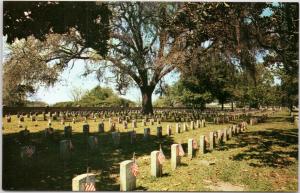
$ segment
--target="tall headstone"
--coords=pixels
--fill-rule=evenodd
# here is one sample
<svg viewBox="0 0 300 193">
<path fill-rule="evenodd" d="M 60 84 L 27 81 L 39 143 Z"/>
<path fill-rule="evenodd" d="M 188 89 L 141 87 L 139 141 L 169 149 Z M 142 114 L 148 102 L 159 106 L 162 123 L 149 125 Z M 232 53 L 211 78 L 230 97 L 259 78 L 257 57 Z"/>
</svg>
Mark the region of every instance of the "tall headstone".
<svg viewBox="0 0 300 193">
<path fill-rule="evenodd" d="M 232 128 L 232 134 L 235 135 L 236 135 L 236 125 L 233 125 Z"/>
<path fill-rule="evenodd" d="M 114 145 L 117 147 L 120 145 L 120 132 L 112 132 L 112 137 Z"/>
<path fill-rule="evenodd" d="M 167 135 L 170 136 L 172 135 L 172 131 L 170 127 L 167 127 Z"/>
<path fill-rule="evenodd" d="M 113 121 L 110 125 L 110 131 L 112 132 L 116 131 L 116 125 Z"/>
<path fill-rule="evenodd" d="M 144 140 L 145 140 L 149 139 L 150 135 L 150 128 L 144 128 Z"/>
<path fill-rule="evenodd" d="M 136 131 L 132 130 L 134 131 L 130 131 L 130 136 L 131 144 L 134 144 L 136 141 Z"/>
<path fill-rule="evenodd" d="M 224 129 L 223 130 L 223 140 L 225 143 L 228 139 L 227 132 L 227 128 L 226 128 Z"/>
<path fill-rule="evenodd" d="M 206 146 L 205 141 L 205 137 L 206 136 L 202 135 L 200 137 L 200 147 L 199 152 L 202 154 L 206 153 Z"/>
<path fill-rule="evenodd" d="M 154 125 L 154 120 L 152 119 L 150 119 L 150 125 Z"/>
<path fill-rule="evenodd" d="M 119 124 L 122 123 L 122 119 L 119 117 L 118 116 L 117 121 Z"/>
<path fill-rule="evenodd" d="M 72 136 L 72 128 L 69 124 L 69 126 L 65 126 L 64 129 L 64 136 L 67 138 L 71 138 Z"/>
<path fill-rule="evenodd" d="M 229 127 L 228 130 L 228 139 L 231 139 L 232 137 L 232 127 Z"/>
<path fill-rule="evenodd" d="M 195 129 L 194 122 L 195 121 L 191 121 L 190 126 L 190 127 L 193 131 Z"/>
<path fill-rule="evenodd" d="M 196 123 L 196 128 L 200 128 L 200 120 L 197 120 Z"/>
<path fill-rule="evenodd" d="M 88 139 L 88 144 L 90 149 L 94 150 L 98 148 L 98 138 L 95 136 L 89 136 Z"/>
<path fill-rule="evenodd" d="M 183 130 L 184 132 L 188 130 L 187 128 L 187 124 L 185 123 L 181 124 L 183 125 Z"/>
<path fill-rule="evenodd" d="M 44 112 L 42 113 L 43 121 L 46 121 L 47 120 L 46 115 L 46 113 Z"/>
<path fill-rule="evenodd" d="M 157 119 L 157 123 L 158 125 L 161 124 L 161 120 L 159 119 Z"/>
<path fill-rule="evenodd" d="M 254 124 L 254 119 L 251 118 L 250 121 L 250 125 L 253 126 Z"/>
<path fill-rule="evenodd" d="M 160 138 L 162 137 L 162 126 L 158 126 L 157 129 L 157 137 Z"/>
<path fill-rule="evenodd" d="M 214 132 L 210 132 L 209 135 L 209 140 L 210 148 L 208 149 L 213 150 L 215 147 L 215 136 Z"/>
<path fill-rule="evenodd" d="M 6 116 L 6 120 L 8 124 L 9 123 L 11 122 L 11 116 L 7 115 L 9 116 Z"/>
<path fill-rule="evenodd" d="M 98 125 L 98 132 L 100 133 L 104 133 L 104 123 L 102 122 L 101 121 Z"/>
<path fill-rule="evenodd" d="M 132 128 L 137 128 L 137 124 L 136 120 L 132 120 Z"/>
<path fill-rule="evenodd" d="M 181 132 L 180 129 L 180 124 L 178 123 L 176 123 L 176 133 L 180 133 Z"/>
<path fill-rule="evenodd" d="M 158 158 L 160 151 L 152 151 L 151 154 L 151 176 L 157 177 L 161 177 L 162 175 L 162 163 L 161 165 L 158 159 Z"/>
<path fill-rule="evenodd" d="M 132 174 L 131 170 L 131 166 L 132 168 L 134 162 L 131 160 L 128 160 L 121 162 L 120 167 L 120 191 L 131 191 L 135 189 L 136 187 L 136 177 Z"/>
<path fill-rule="evenodd" d="M 50 127 L 46 128 L 45 127 L 44 134 L 45 138 L 48 139 L 53 140 L 54 136 L 54 129 Z"/>
<path fill-rule="evenodd" d="M 31 120 L 32 122 L 36 121 L 36 116 L 34 115 L 31 116 Z"/>
<path fill-rule="evenodd" d="M 142 126 L 146 126 L 146 122 L 143 118 L 142 122 Z"/>
<path fill-rule="evenodd" d="M 112 119 L 110 118 L 109 117 L 108 122 L 109 129 L 111 129 L 112 125 Z"/>
<path fill-rule="evenodd" d="M 188 139 L 188 156 L 189 158 L 193 158 L 195 154 L 195 149 L 194 151 L 193 143 L 194 139 Z"/>
<path fill-rule="evenodd" d="M 236 134 L 239 134 L 240 132 L 240 126 L 237 125 L 236 130 Z"/>
<path fill-rule="evenodd" d="M 205 127 L 205 120 L 203 118 L 201 121 L 201 126 L 202 128 Z"/>
<path fill-rule="evenodd" d="M 123 123 L 124 129 L 128 129 L 128 125 L 127 121 L 123 121 Z"/>
<path fill-rule="evenodd" d="M 88 135 L 89 133 L 89 124 L 88 123 L 84 123 L 83 126 L 83 133 L 84 135 Z"/>
<path fill-rule="evenodd" d="M 61 140 L 60 143 L 60 156 L 63 160 L 67 160 L 71 159 L 71 151 L 73 147 L 71 140 Z"/>
<path fill-rule="evenodd" d="M 218 143 L 221 143 L 223 139 L 223 137 L 222 130 L 218 130 L 218 139 L 217 137 Z"/>
<path fill-rule="evenodd" d="M 172 170 L 174 170 L 180 165 L 181 157 L 179 155 L 179 144 L 172 144 L 171 147 L 171 166 Z"/>
</svg>

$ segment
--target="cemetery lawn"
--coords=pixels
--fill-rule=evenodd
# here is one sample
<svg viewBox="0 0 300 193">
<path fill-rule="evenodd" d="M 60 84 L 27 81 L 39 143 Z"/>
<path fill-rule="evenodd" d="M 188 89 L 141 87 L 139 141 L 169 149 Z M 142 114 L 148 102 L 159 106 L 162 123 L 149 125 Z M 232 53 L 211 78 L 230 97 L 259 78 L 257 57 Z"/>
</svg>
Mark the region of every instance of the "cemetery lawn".
<svg viewBox="0 0 300 193">
<path fill-rule="evenodd" d="M 133 152 L 136 153 L 139 172 L 137 179 L 137 190 L 154 191 L 293 191 L 297 191 L 298 177 L 298 128 L 291 123 L 288 112 L 282 111 L 270 116 L 265 122 L 252 126 L 248 125 L 247 131 L 235 136 L 224 144 L 218 145 L 216 149 L 203 155 L 197 154 L 192 160 L 186 157 L 182 157 L 182 165 L 172 172 L 170 165 L 170 152 L 171 144 L 181 142 L 186 153 L 188 138 L 196 138 L 199 145 L 200 134 L 208 136 L 209 132 L 224 128 L 235 123 L 218 125 L 212 124 L 209 119 L 205 128 L 191 130 L 175 135 L 175 123 L 163 122 L 163 138 L 159 139 L 156 136 L 156 125 L 148 126 L 151 130 L 151 138 L 147 141 L 143 141 L 143 127 L 138 119 L 137 138 L 136 144 L 130 144 L 130 139 L 126 132 L 132 129 L 124 130 L 121 124 L 117 124 L 117 128 L 120 128 L 121 136 L 121 144 L 119 148 L 114 147 L 111 134 L 108 130 L 108 122 L 105 120 L 105 133 L 97 134 L 97 125 L 99 121 L 89 120 L 91 135 L 98 136 L 100 148 L 95 151 L 87 150 L 86 139 L 82 133 L 82 121 L 74 124 L 70 123 L 73 128 L 73 135 L 72 140 L 74 149 L 71 161 L 64 163 L 59 156 L 59 141 L 63 139 L 63 127 L 58 120 L 51 123 L 56 131 L 54 140 L 50 141 L 44 138 L 44 130 L 47 126 L 47 121 L 42 121 L 42 116 L 38 115 L 38 126 L 34 126 L 36 122 L 31 122 L 30 118 L 25 118 L 23 125 L 27 125 L 31 135 L 31 144 L 36 146 L 37 151 L 31 160 L 21 160 L 20 155 L 20 145 L 18 139 L 18 132 L 23 129 L 17 127 L 18 123 L 16 116 L 12 116 L 12 122 L 8 123 L 3 118 L 3 180 L 2 184 L 4 190 L 64 190 L 71 191 L 73 177 L 86 172 L 87 164 L 91 169 L 91 171 L 100 173 L 97 178 L 98 182 L 96 184 L 97 191 L 119 191 L 119 163 L 132 157 Z M 155 178 L 150 176 L 150 151 L 158 150 L 161 143 L 167 161 L 163 165 L 163 177 Z M 166 129 L 168 124 L 172 124 L 172 133 L 171 137 L 166 136 Z M 132 123 L 128 123 L 129 129 Z"/>
</svg>

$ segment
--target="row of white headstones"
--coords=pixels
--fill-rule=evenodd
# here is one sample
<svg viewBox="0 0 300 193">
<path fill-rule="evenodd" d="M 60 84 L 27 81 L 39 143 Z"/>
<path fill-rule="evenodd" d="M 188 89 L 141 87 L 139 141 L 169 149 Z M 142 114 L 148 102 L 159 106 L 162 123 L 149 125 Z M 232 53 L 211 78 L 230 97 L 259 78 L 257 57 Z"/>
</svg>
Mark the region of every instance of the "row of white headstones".
<svg viewBox="0 0 300 193">
<path fill-rule="evenodd" d="M 205 135 L 200 135 L 199 146 L 198 145 L 200 154 L 206 154 L 207 150 L 206 146 L 209 145 L 209 150 L 214 150 L 216 143 L 216 136 L 218 143 L 225 142 L 231 138 L 232 136 L 237 134 L 243 131 L 247 128 L 247 122 L 241 122 L 240 124 L 229 127 L 222 130 L 218 130 L 217 132 L 209 132 L 209 143 L 207 140 Z M 136 176 L 132 173 L 131 169 L 135 161 L 133 160 L 127 160 L 120 163 L 120 191 L 130 191 L 136 189 Z M 88 177 L 90 182 L 95 183 L 96 174 L 90 173 L 86 173 L 77 176 L 72 179 L 72 191 L 84 191 L 85 184 Z M 158 157 L 160 152 L 156 150 L 151 152 L 150 157 L 151 155 L 151 175 L 155 177 L 162 177 L 162 165 L 159 161 Z M 179 150 L 180 144 L 171 144 L 171 167 L 173 171 L 179 166 L 181 162 L 181 157 L 179 154 Z M 193 157 L 196 149 L 194 148 L 193 143 L 194 139 L 188 139 L 188 155 L 191 159 Z M 256 124 L 257 120 L 250 120 L 251 125 Z"/>
</svg>

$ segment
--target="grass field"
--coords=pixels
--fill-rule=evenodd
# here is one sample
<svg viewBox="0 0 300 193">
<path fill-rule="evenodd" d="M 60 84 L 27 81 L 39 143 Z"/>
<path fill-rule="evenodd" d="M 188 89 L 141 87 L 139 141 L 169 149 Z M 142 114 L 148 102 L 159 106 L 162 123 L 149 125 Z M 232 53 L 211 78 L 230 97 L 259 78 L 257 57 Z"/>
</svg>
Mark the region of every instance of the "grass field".
<svg viewBox="0 0 300 193">
<path fill-rule="evenodd" d="M 87 165 L 95 172 L 101 172 L 97 177 L 96 189 L 100 191 L 119 191 L 119 163 L 132 157 L 134 151 L 136 154 L 140 172 L 137 178 L 137 190 L 156 191 L 278 191 L 297 191 L 298 177 L 298 129 L 291 123 L 287 112 L 278 112 L 268 118 L 266 122 L 253 126 L 248 125 L 248 129 L 224 144 L 218 146 L 214 151 L 201 155 L 197 154 L 192 160 L 186 157 L 182 157 L 182 165 L 173 172 L 170 167 L 170 150 L 171 144 L 181 142 L 187 153 L 187 139 L 192 138 L 199 140 L 200 135 L 208 135 L 209 131 L 215 131 L 233 124 L 215 125 L 209 122 L 206 127 L 185 132 L 175 135 L 175 123 L 162 122 L 164 137 L 160 139 L 156 137 L 156 126 L 146 126 L 151 128 L 151 138 L 147 141 L 143 141 L 143 127 L 138 123 L 136 144 L 130 144 L 130 138 L 121 125 L 117 125 L 121 132 L 121 143 L 119 148 L 114 147 L 111 134 L 108 130 L 108 123 L 105 122 L 105 133 L 97 134 L 97 122 L 89 120 L 91 135 L 98 136 L 100 146 L 98 150 L 92 151 L 86 148 L 86 139 L 82 133 L 83 121 L 74 124 L 70 123 L 73 128 L 72 142 L 75 147 L 71 161 L 64 163 L 59 156 L 59 141 L 63 139 L 63 127 L 59 121 L 51 123 L 56 130 L 56 135 L 53 141 L 46 140 L 43 133 L 47 125 L 47 121 L 41 121 L 42 117 L 38 117 L 38 126 L 34 126 L 35 122 L 31 122 L 29 118 L 25 118 L 25 123 L 30 131 L 31 143 L 38 149 L 32 160 L 25 161 L 20 158 L 20 145 L 17 141 L 18 133 L 21 129 L 17 128 L 18 122 L 16 117 L 12 116 L 12 123 L 7 123 L 3 118 L 3 189 L 8 190 L 71 190 L 72 178 L 86 172 Z M 163 177 L 159 178 L 150 177 L 150 152 L 158 149 L 161 143 L 167 159 L 163 166 Z M 166 136 L 166 125 L 171 123 L 173 133 L 171 137 Z M 212 165 L 206 165 L 208 161 Z"/>
</svg>

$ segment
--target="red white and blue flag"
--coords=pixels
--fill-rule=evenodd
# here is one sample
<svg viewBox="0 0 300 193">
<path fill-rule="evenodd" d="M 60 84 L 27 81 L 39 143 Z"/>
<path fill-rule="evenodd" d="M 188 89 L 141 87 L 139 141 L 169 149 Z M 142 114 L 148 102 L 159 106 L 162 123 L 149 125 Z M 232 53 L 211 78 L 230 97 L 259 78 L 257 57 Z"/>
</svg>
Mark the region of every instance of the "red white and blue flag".
<svg viewBox="0 0 300 193">
<path fill-rule="evenodd" d="M 96 191 L 95 184 L 91 182 L 87 182 L 89 183 L 85 183 L 84 186 L 84 191 L 88 191 L 86 192 L 92 191 Z"/>
<path fill-rule="evenodd" d="M 21 153 L 21 157 L 23 158 L 24 156 L 28 157 L 32 157 L 32 156 L 35 152 L 35 147 L 33 146 L 26 146 L 24 147 L 23 148 L 23 149 Z"/>
<path fill-rule="evenodd" d="M 158 160 L 160 164 L 164 164 L 163 163 L 165 160 L 165 156 L 162 150 L 162 148 L 160 148 L 159 155 L 158 156 Z"/>
<path fill-rule="evenodd" d="M 133 163 L 131 167 L 131 171 L 134 176 L 136 177 L 138 175 L 139 171 L 138 165 L 136 164 L 135 155 L 133 155 Z"/>
<path fill-rule="evenodd" d="M 179 156 L 184 156 L 185 154 L 185 153 L 181 144 L 179 144 Z"/>
<path fill-rule="evenodd" d="M 195 139 L 193 139 L 192 143 L 193 149 L 197 149 L 198 147 L 198 145 Z"/>
</svg>

